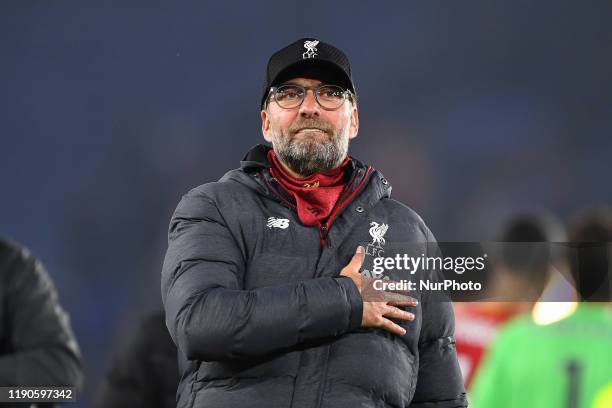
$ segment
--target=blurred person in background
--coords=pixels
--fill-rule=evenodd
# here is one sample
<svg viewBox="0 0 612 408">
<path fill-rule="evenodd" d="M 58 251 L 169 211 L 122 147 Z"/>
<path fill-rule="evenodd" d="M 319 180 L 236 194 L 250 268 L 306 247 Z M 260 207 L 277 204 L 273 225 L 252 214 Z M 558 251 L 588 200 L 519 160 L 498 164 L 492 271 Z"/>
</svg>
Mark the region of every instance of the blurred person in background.
<svg viewBox="0 0 612 408">
<path fill-rule="evenodd" d="M 177 350 L 168 332 L 165 322 L 165 315 L 162 310 L 151 314 L 145 318 L 133 333 L 126 347 L 116 355 L 111 366 L 98 390 L 94 406 L 96 408 L 171 408 L 176 407 L 176 392 L 179 381 L 179 376 L 177 358 Z"/>
<path fill-rule="evenodd" d="M 71 328 L 68 315 L 59 304 L 57 292 L 52 281 L 41 262 L 30 254 L 28 250 L 11 241 L 0 238 L 0 387 L 75 387 L 78 393 L 83 381 L 80 351 Z"/>
<path fill-rule="evenodd" d="M 570 315 L 562 319 L 546 325 L 538 324 L 529 316 L 525 316 L 510 323 L 500 332 L 478 371 L 470 392 L 471 405 L 477 408 L 530 407 L 558 407 L 579 408 L 611 406 L 612 370 L 612 310 L 610 300 L 610 279 L 612 247 L 612 208 L 604 207 L 583 213 L 572 222 L 569 228 L 569 267 L 580 302 Z"/>
<path fill-rule="evenodd" d="M 162 274 L 162 290 L 167 326 L 178 348 L 182 378 L 178 391 L 179 407 L 233 408 L 280 407 L 466 407 L 465 393 L 454 347 L 454 317 L 450 302 L 432 302 L 425 293 L 418 304 L 410 297 L 398 295 L 398 301 L 367 301 L 363 298 L 360 270 L 365 254 L 363 242 L 436 242 L 421 218 L 404 204 L 390 198 L 390 183 L 376 170 L 347 155 L 349 140 L 357 136 L 359 124 L 355 90 L 348 59 L 341 50 L 312 38 L 304 38 L 278 51 L 269 59 L 261 105 L 262 133 L 271 146 L 257 145 L 242 159 L 241 168 L 229 172 L 218 182 L 204 184 L 184 195 L 170 222 L 169 243 Z M 411 313 L 399 307 L 414 306 Z"/>
<path fill-rule="evenodd" d="M 553 273 L 555 266 L 559 264 L 559 254 L 553 253 L 555 248 L 547 243 L 565 241 L 566 236 L 562 223 L 551 214 L 547 213 L 519 214 L 508 220 L 504 225 L 498 239 L 500 251 L 499 261 L 493 265 L 492 274 L 486 278 L 486 293 L 482 302 L 455 303 L 456 325 L 455 335 L 457 352 L 466 388 L 469 388 L 471 381 L 484 353 L 502 325 L 515 316 L 530 312 L 533 306 L 542 294 Z"/>
</svg>

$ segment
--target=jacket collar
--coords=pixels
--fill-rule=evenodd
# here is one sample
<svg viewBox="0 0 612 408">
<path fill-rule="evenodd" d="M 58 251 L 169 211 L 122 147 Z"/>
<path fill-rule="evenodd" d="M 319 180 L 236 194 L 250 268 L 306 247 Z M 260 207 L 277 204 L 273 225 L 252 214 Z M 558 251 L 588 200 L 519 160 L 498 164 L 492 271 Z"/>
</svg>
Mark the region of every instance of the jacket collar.
<svg viewBox="0 0 612 408">
<path fill-rule="evenodd" d="M 271 147 L 263 144 L 257 144 L 248 151 L 240 162 L 241 169 L 246 172 L 257 171 L 266 168 L 270 168 L 271 164 L 267 158 L 267 154 Z"/>
<path fill-rule="evenodd" d="M 227 173 L 220 181 L 231 179 L 247 185 L 257 190 L 266 195 L 271 194 L 265 182 L 266 176 L 269 172 L 263 171 L 271 167 L 271 163 L 267 160 L 267 154 L 271 147 L 263 144 L 257 144 L 248 151 L 240 162 L 240 169 L 233 170 Z M 367 185 L 360 195 L 366 205 L 373 205 L 382 198 L 390 197 L 391 189 L 391 185 L 384 177 L 380 171 L 375 170 L 370 173 Z M 352 156 L 350 162 L 351 170 L 362 177 L 366 174 L 367 166 Z M 360 180 L 353 180 L 358 183 Z"/>
</svg>

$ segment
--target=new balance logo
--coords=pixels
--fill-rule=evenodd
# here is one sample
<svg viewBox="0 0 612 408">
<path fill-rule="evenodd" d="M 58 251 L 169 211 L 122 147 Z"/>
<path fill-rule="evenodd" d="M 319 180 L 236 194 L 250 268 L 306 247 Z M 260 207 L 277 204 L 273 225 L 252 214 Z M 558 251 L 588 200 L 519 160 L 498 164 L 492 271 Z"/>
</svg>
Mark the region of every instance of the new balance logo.
<svg viewBox="0 0 612 408">
<path fill-rule="evenodd" d="M 288 228 L 289 224 L 289 220 L 288 219 L 284 219 L 273 217 L 269 217 L 267 223 L 267 227 L 271 229 L 272 228 L 279 228 L 284 229 Z"/>
</svg>

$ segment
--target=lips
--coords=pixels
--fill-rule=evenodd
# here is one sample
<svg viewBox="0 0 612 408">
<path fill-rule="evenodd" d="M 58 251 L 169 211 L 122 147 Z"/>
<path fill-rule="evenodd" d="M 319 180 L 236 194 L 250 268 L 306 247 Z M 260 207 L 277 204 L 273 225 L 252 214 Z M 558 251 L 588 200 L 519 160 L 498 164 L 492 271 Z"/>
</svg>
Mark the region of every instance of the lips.
<svg viewBox="0 0 612 408">
<path fill-rule="evenodd" d="M 315 133 L 313 132 L 328 133 L 324 130 L 319 128 L 303 128 L 296 130 L 295 134 L 302 132 L 307 133 L 311 133 L 309 132 Z"/>
</svg>

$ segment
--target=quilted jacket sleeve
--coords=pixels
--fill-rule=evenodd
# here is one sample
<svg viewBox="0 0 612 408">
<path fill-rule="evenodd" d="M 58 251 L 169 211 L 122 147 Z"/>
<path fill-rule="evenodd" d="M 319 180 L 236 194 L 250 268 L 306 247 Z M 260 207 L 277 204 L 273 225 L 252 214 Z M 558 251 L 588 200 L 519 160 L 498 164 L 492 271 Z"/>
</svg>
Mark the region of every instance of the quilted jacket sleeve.
<svg viewBox="0 0 612 408">
<path fill-rule="evenodd" d="M 468 407 L 462 376 L 456 355 L 454 335 L 454 314 L 451 301 L 443 301 L 438 296 L 434 298 L 423 292 L 422 305 L 422 319 L 421 334 L 419 342 L 419 368 L 416 389 L 410 408 L 451 408 Z M 435 244 L 429 247 L 437 248 L 436 240 L 426 227 L 427 242 Z"/>
<path fill-rule="evenodd" d="M 348 277 L 325 277 L 284 285 L 245 290 L 241 286 L 246 267 L 245 260 L 215 203 L 200 189 L 195 189 L 182 198 L 171 220 L 168 247 L 162 273 L 162 296 L 166 313 L 166 323 L 174 341 L 187 359 L 211 361 L 232 358 L 253 357 L 296 345 L 308 340 L 338 335 L 360 326 L 362 315 L 362 300 L 357 288 Z"/>
</svg>

